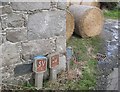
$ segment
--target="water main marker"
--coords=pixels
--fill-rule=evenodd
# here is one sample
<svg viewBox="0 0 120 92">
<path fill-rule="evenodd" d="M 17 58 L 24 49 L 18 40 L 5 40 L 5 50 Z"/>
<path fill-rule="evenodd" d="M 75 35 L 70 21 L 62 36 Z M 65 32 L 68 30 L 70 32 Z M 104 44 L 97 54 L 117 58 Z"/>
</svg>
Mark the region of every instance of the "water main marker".
<svg viewBox="0 0 120 92">
<path fill-rule="evenodd" d="M 43 56 L 38 56 L 34 57 L 35 62 L 33 64 L 33 70 L 35 73 L 35 86 L 36 86 L 38 90 L 42 88 L 43 86 L 43 76 L 45 71 L 47 71 L 47 58 Z"/>
</svg>

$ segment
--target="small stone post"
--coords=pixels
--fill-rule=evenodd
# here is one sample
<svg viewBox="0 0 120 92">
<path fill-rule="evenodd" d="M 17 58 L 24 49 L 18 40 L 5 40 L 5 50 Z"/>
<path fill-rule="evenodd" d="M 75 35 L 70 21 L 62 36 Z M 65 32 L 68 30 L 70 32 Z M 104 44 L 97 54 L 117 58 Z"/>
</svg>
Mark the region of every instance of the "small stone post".
<svg viewBox="0 0 120 92">
<path fill-rule="evenodd" d="M 54 81 L 55 80 L 57 79 L 57 67 L 59 64 L 59 54 L 58 53 L 54 53 L 54 54 L 49 55 L 49 61 L 50 75 L 50 80 Z"/>
<path fill-rule="evenodd" d="M 47 69 L 47 58 L 43 56 L 37 56 L 34 58 L 35 62 L 33 64 L 33 70 L 35 73 L 35 85 L 37 89 L 38 90 L 42 88 L 43 86 L 43 77 L 44 73 Z"/>
<path fill-rule="evenodd" d="M 57 79 L 57 73 L 56 68 L 51 68 L 50 71 L 50 80 L 52 80 L 52 81 Z"/>
<path fill-rule="evenodd" d="M 43 73 L 36 73 L 35 76 L 35 86 L 38 90 L 42 88 L 43 86 Z"/>
</svg>

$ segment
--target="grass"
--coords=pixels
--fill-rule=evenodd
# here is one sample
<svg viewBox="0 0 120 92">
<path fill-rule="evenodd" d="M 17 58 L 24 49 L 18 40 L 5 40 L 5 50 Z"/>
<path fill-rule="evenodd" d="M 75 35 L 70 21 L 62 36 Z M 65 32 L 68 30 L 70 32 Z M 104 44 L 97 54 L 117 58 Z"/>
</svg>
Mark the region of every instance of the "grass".
<svg viewBox="0 0 120 92">
<path fill-rule="evenodd" d="M 101 43 L 102 39 L 101 41 L 100 37 L 87 38 L 83 39 L 75 36 L 71 38 L 67 43 L 68 46 L 72 46 L 73 47 L 75 52 L 80 52 L 80 55 L 78 57 L 79 62 L 82 62 L 87 61 L 87 65 L 85 67 L 84 71 L 82 72 L 83 76 L 82 79 L 79 80 L 77 84 L 73 84 L 76 85 L 77 85 L 75 89 L 84 90 L 95 89 L 96 83 L 96 73 L 97 75 L 96 70 L 96 68 L 97 62 L 95 58 L 90 56 L 92 55 L 96 55 L 98 52 L 101 46 Z M 88 49 L 91 48 L 93 49 L 90 54 L 89 56 L 88 53 Z"/>
<path fill-rule="evenodd" d="M 115 9 L 113 10 L 105 10 L 104 12 L 104 16 L 107 18 L 116 19 L 120 19 L 120 10 L 119 9 Z"/>
<path fill-rule="evenodd" d="M 86 68 L 84 69 L 83 73 L 83 77 L 79 82 L 79 88 L 82 90 L 91 90 L 95 89 L 96 83 L 96 70 L 95 72 L 96 68 L 96 61 L 91 59 L 91 60 L 88 61 L 88 64 Z"/>
</svg>

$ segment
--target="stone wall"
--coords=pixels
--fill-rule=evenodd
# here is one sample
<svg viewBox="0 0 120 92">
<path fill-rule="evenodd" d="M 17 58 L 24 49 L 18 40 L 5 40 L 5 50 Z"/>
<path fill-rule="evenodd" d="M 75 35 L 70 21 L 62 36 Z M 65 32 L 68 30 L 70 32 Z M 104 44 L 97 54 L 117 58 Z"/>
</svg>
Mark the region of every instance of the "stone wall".
<svg viewBox="0 0 120 92">
<path fill-rule="evenodd" d="M 66 58 L 64 54 L 61 54 L 66 52 L 66 37 L 65 33 L 66 29 L 66 14 L 65 7 L 66 9 L 65 3 L 62 3 L 58 1 L 59 2 L 8 2 L 0 2 L 0 52 L 0 61 L 2 64 L 2 66 L 0 66 L 0 70 L 2 71 L 2 83 L 5 84 L 23 85 L 26 81 L 32 80 L 34 78 L 33 76 L 32 69 L 33 57 L 37 55 L 44 55 L 46 56 L 50 54 L 55 52 L 59 52 L 60 54 L 60 64 L 57 69 L 58 69 L 58 74 L 61 70 L 65 70 L 66 66 Z M 49 75 L 49 71 L 48 71 L 44 74 L 44 78 L 47 78 Z"/>
</svg>

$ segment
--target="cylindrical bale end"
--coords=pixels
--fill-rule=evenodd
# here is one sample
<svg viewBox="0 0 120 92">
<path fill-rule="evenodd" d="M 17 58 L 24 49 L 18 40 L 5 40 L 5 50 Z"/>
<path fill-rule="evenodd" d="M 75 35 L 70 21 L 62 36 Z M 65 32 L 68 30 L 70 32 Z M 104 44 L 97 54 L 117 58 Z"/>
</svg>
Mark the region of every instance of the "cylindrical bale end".
<svg viewBox="0 0 120 92">
<path fill-rule="evenodd" d="M 75 21 L 75 33 L 83 37 L 90 37 L 98 35 L 101 33 L 103 27 L 104 21 L 103 13 L 102 12 L 99 8 L 91 6 L 79 5 L 71 5 L 69 8 L 70 12 L 73 14 Z"/>
<path fill-rule="evenodd" d="M 67 10 L 66 19 L 66 36 L 67 40 L 70 39 L 70 38 L 72 35 L 74 31 L 74 18 L 72 14 L 68 11 Z"/>
</svg>

